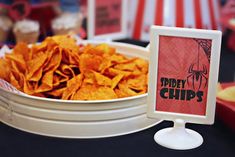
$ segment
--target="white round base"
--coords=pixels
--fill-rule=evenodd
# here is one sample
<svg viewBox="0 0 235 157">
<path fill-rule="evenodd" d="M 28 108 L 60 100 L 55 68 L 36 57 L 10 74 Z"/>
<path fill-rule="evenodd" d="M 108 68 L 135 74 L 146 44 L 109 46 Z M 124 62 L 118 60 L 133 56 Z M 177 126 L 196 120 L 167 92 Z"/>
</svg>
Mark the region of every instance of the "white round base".
<svg viewBox="0 0 235 157">
<path fill-rule="evenodd" d="M 179 128 L 171 127 L 173 128 L 169 128 L 163 129 L 159 131 L 154 135 L 154 139 L 158 144 L 168 148 L 180 150 L 184 150 L 191 149 L 195 148 L 199 146 L 203 143 L 203 139 L 201 135 L 198 133 L 192 130 L 183 128 Z"/>
</svg>

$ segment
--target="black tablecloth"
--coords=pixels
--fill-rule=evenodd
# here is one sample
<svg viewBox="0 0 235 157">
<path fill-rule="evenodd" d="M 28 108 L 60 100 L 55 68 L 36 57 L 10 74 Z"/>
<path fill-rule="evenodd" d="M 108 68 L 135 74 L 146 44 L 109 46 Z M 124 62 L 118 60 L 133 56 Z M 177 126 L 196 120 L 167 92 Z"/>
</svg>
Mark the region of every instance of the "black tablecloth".
<svg viewBox="0 0 235 157">
<path fill-rule="evenodd" d="M 180 156 L 188 156 L 192 157 L 207 156 L 224 156 L 226 157 L 235 156 L 235 132 L 226 127 L 216 116 L 215 125 L 207 125 L 187 124 L 186 126 L 196 131 L 202 135 L 204 140 L 203 144 L 199 147 L 195 149 L 185 151 L 173 150 L 165 148 L 155 143 L 153 139 L 154 134 L 159 130 L 168 127 L 173 126 L 173 122 L 166 121 L 146 130 L 128 135 L 116 137 L 108 138 L 81 140 L 82 139 L 66 139 L 47 137 L 24 132 L 10 127 L 4 124 L 0 123 L 0 157 L 42 157 L 46 156 L 55 157 L 60 157 L 64 156 L 69 157 L 75 156 L 98 157 L 110 156 L 115 157 L 117 156 L 140 157 Z M 235 69 L 235 53 L 228 51 L 224 45 L 222 48 L 220 68 L 219 81 L 224 82 L 234 81 Z M 146 43 L 130 40 L 123 40 L 121 41 L 144 46 L 148 45 Z"/>
</svg>

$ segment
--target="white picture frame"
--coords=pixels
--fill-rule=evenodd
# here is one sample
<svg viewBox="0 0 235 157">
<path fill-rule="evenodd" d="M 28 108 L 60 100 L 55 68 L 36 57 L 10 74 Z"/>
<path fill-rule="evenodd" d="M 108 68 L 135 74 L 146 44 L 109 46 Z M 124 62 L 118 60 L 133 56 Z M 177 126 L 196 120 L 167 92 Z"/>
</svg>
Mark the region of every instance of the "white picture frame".
<svg viewBox="0 0 235 157">
<path fill-rule="evenodd" d="M 88 39 L 101 40 L 116 40 L 124 38 L 128 37 L 127 36 L 127 0 L 122 0 L 121 17 L 121 30 L 117 32 L 113 33 L 109 33 L 100 35 L 96 35 L 95 32 L 95 12 L 96 0 L 88 0 L 88 11 L 87 28 L 87 37 Z"/>
<path fill-rule="evenodd" d="M 160 26 L 151 26 L 150 43 L 150 52 L 149 77 L 148 99 L 147 101 L 148 103 L 147 116 L 151 118 L 159 118 L 165 120 L 172 120 L 181 119 L 187 122 L 202 124 L 213 124 L 214 122 L 215 111 L 216 103 L 216 87 L 218 79 L 218 74 L 220 57 L 221 39 L 222 34 L 220 31 L 210 30 L 204 30 L 185 28 L 168 27 Z M 157 99 L 156 101 L 157 91 L 158 69 L 159 69 L 158 65 L 159 55 L 159 36 L 179 37 L 188 38 L 211 39 L 211 50 L 209 74 L 207 91 L 206 110 L 205 115 L 198 115 L 172 112 L 162 111 L 157 110 Z"/>
</svg>

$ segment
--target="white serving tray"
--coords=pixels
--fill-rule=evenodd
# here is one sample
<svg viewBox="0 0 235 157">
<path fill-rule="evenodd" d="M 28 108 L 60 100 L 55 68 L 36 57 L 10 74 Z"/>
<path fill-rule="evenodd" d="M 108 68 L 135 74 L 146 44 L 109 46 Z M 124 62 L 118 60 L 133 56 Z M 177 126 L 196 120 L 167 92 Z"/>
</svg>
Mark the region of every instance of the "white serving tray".
<svg viewBox="0 0 235 157">
<path fill-rule="evenodd" d="M 56 137 L 73 138 L 94 138 L 109 137 L 127 134 L 143 130 L 159 123 L 160 119 L 150 119 L 146 117 L 147 105 L 146 106 L 147 98 L 147 94 L 131 97 L 118 99 L 95 101 L 72 101 L 58 100 L 18 94 L 0 88 L 0 121 L 8 125 L 18 129 L 37 134 Z M 149 60 L 149 54 L 148 50 L 142 47 L 122 43 L 108 42 L 109 45 L 116 48 L 118 52 L 131 57 L 140 57 Z M 99 44 L 100 42 L 83 41 L 83 43 Z"/>
</svg>

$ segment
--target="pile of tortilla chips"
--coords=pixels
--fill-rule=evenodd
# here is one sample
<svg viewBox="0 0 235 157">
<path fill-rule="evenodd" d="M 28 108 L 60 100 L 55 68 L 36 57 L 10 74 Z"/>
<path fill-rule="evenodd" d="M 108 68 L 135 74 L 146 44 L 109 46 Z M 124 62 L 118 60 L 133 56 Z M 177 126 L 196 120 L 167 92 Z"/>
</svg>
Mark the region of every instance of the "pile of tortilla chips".
<svg viewBox="0 0 235 157">
<path fill-rule="evenodd" d="M 106 44 L 102 44 L 95 46 L 89 45 L 77 45 L 74 39 L 67 36 L 55 36 L 46 38 L 42 43 L 29 47 L 24 43 L 17 44 L 11 53 L 6 54 L 5 57 L 0 59 L 0 78 L 1 78 L 9 82 L 19 90 L 31 95 L 50 98 L 54 98 L 68 100 L 95 100 L 112 99 L 132 96 L 142 94 L 147 92 L 148 61 L 138 58 L 128 58 L 123 55 L 116 53 L 116 50 Z"/>
</svg>

